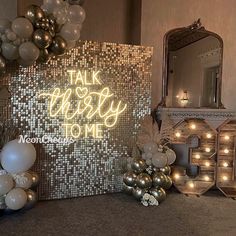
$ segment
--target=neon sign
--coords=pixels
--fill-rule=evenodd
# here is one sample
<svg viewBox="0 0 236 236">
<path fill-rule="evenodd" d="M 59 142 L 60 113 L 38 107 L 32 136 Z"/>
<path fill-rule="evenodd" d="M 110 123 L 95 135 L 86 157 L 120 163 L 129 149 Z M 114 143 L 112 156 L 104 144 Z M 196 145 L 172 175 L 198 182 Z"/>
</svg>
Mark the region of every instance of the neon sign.
<svg viewBox="0 0 236 236">
<path fill-rule="evenodd" d="M 67 137 L 79 138 L 83 135 L 85 137 L 102 138 L 104 127 L 111 128 L 115 126 L 119 117 L 127 108 L 127 104 L 125 104 L 120 100 L 115 102 L 114 95 L 110 90 L 109 87 L 105 87 L 98 91 L 97 86 L 101 86 L 102 84 L 99 78 L 100 71 L 94 71 L 90 72 L 86 71 L 67 70 L 69 77 L 70 86 L 65 91 L 60 88 L 56 88 L 52 91 L 40 93 L 39 97 L 49 98 L 49 113 L 50 117 L 56 117 L 63 116 L 65 122 L 61 125 L 64 127 L 65 135 Z M 83 125 L 73 122 L 82 116 L 87 118 L 88 123 Z M 100 121 L 97 123 L 90 123 L 91 120 Z"/>
</svg>

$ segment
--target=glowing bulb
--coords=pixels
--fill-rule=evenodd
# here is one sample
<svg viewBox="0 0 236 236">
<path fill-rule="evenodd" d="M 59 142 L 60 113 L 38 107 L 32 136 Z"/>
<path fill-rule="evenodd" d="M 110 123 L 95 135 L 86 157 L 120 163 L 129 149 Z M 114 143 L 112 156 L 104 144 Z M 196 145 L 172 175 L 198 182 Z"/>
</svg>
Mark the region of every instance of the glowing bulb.
<svg viewBox="0 0 236 236">
<path fill-rule="evenodd" d="M 207 132 L 206 137 L 210 139 L 211 137 L 212 139 L 212 134 L 208 133 Z"/>
<path fill-rule="evenodd" d="M 196 129 L 196 125 L 195 124 L 191 124 L 190 127 L 192 129 Z"/>
<path fill-rule="evenodd" d="M 178 139 L 181 135 L 181 133 L 180 132 L 176 132 L 175 135 Z"/>
<path fill-rule="evenodd" d="M 174 177 L 177 181 L 180 177 L 180 175 L 179 174 L 175 174 Z"/>
<path fill-rule="evenodd" d="M 205 181 L 209 181 L 210 180 L 209 176 L 205 176 L 204 179 Z"/>
<path fill-rule="evenodd" d="M 225 140 L 229 140 L 231 138 L 227 135 L 225 135 L 224 138 Z"/>
<path fill-rule="evenodd" d="M 195 157 L 196 159 L 200 159 L 200 155 L 198 154 L 196 154 Z"/>
<path fill-rule="evenodd" d="M 194 188 L 194 183 L 192 182 L 190 182 L 189 185 L 190 188 Z"/>
<path fill-rule="evenodd" d="M 226 154 L 230 153 L 229 152 L 229 151 L 226 147 L 224 150 L 225 155 Z"/>
<path fill-rule="evenodd" d="M 224 175 L 222 178 L 225 182 L 226 181 L 228 180 L 228 177 Z"/>
<path fill-rule="evenodd" d="M 223 165 L 224 167 L 228 167 L 230 165 L 226 162 L 224 162 Z"/>
<path fill-rule="evenodd" d="M 206 149 L 205 147 L 205 151 L 209 153 L 211 150 L 208 146 Z"/>
<path fill-rule="evenodd" d="M 205 166 L 209 167 L 210 166 L 210 162 L 205 162 Z"/>
<path fill-rule="evenodd" d="M 179 95 L 176 95 L 176 98 L 179 98 Z"/>
</svg>

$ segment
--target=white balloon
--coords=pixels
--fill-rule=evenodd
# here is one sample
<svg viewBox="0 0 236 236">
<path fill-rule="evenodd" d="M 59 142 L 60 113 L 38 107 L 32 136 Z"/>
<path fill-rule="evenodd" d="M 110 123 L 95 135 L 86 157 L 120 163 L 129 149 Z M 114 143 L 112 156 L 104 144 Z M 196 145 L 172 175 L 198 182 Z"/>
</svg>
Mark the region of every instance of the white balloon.
<svg viewBox="0 0 236 236">
<path fill-rule="evenodd" d="M 13 180 L 11 176 L 7 174 L 3 175 L 0 175 L 0 196 L 1 196 L 7 193 L 13 188 L 14 184 Z"/>
<path fill-rule="evenodd" d="M 13 20 L 12 24 L 12 28 L 13 32 L 14 32 L 21 38 L 30 38 L 33 32 L 33 26 L 31 22 L 26 18 L 22 17 L 19 17 L 14 20 Z"/>
<path fill-rule="evenodd" d="M 176 153 L 171 149 L 167 149 L 167 151 L 166 152 L 168 165 L 170 165 L 174 163 L 176 159 Z"/>
<path fill-rule="evenodd" d="M 19 188 L 14 188 L 6 195 L 5 202 L 8 208 L 12 209 L 13 210 L 18 210 L 22 208 L 23 208 L 27 201 L 27 195 L 25 191 L 23 189 Z"/>
<path fill-rule="evenodd" d="M 16 34 L 13 32 L 11 31 L 6 34 L 8 39 L 11 41 L 15 41 L 17 38 Z"/>
<path fill-rule="evenodd" d="M 63 25 L 61 29 L 60 34 L 66 41 L 75 41 L 79 39 L 80 35 L 80 31 L 78 25 L 69 23 L 67 23 Z"/>
<path fill-rule="evenodd" d="M 156 143 L 154 142 L 148 142 L 150 143 L 146 143 L 143 148 L 144 148 L 144 152 L 146 153 L 150 153 L 149 152 L 154 154 L 155 153 L 158 151 L 158 147 Z"/>
<path fill-rule="evenodd" d="M 84 10 L 81 6 L 77 5 L 70 5 L 68 9 L 68 16 L 67 14 L 68 20 L 69 22 L 79 24 L 83 23 L 83 22 L 85 19 L 86 15 Z"/>
<path fill-rule="evenodd" d="M 47 13 L 53 13 L 53 11 L 55 8 L 62 7 L 63 5 L 63 1 L 61 0 L 44 0 L 43 3 L 42 8 L 44 11 L 45 9 Z"/>
<path fill-rule="evenodd" d="M 18 48 L 17 46 L 10 43 L 3 43 L 1 47 L 2 50 L 2 54 L 6 59 L 11 60 L 16 60 L 19 56 Z"/>
<path fill-rule="evenodd" d="M 37 60 L 37 59 L 39 56 L 40 50 L 31 42 L 24 42 L 26 43 L 22 43 L 19 48 L 19 53 L 21 58 L 25 61 L 33 61 Z"/>
<path fill-rule="evenodd" d="M 161 168 L 166 166 L 167 164 L 167 157 L 165 153 L 157 152 L 157 153 L 153 155 L 152 160 L 152 164 L 156 167 Z"/>
<path fill-rule="evenodd" d="M 36 151 L 33 145 L 29 143 L 19 143 L 19 142 L 18 138 L 7 143 L 3 148 L 1 154 L 1 163 L 2 167 L 10 173 L 17 173 L 24 172 L 30 169 L 34 163 L 36 159 Z"/>
<path fill-rule="evenodd" d="M 25 189 L 29 189 L 31 187 L 33 182 L 32 181 L 32 176 L 27 172 L 23 172 L 25 173 L 15 174 L 13 175 L 14 181 L 15 179 L 16 187 L 19 187 Z"/>
<path fill-rule="evenodd" d="M 10 28 L 11 26 L 11 22 L 7 19 L 0 19 L 0 33 L 5 33 L 5 30 Z"/>
</svg>

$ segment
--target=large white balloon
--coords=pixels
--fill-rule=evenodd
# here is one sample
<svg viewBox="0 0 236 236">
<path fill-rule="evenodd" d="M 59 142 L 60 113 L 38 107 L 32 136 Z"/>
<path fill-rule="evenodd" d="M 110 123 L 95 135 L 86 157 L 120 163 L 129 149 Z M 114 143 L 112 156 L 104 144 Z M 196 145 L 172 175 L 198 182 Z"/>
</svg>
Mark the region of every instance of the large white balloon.
<svg viewBox="0 0 236 236">
<path fill-rule="evenodd" d="M 65 23 L 61 29 L 60 34 L 66 41 L 75 41 L 79 39 L 80 35 L 80 30 L 78 26 L 79 25 L 68 23 L 66 23 L 66 25 Z"/>
<path fill-rule="evenodd" d="M 1 163 L 2 167 L 10 173 L 17 173 L 24 172 L 30 169 L 34 163 L 36 159 L 36 151 L 33 145 L 29 143 L 21 143 L 17 142 L 20 140 L 16 139 L 9 142 L 3 147 L 1 154 Z"/>
<path fill-rule="evenodd" d="M 11 26 L 11 22 L 7 19 L 0 19 L 0 33 L 5 33 L 5 30 L 10 28 Z"/>
<path fill-rule="evenodd" d="M 4 175 L 0 175 L 0 196 L 1 196 L 7 193 L 12 189 L 14 184 L 13 181 L 12 177 L 10 175 L 6 174 Z"/>
<path fill-rule="evenodd" d="M 5 202 L 8 208 L 12 209 L 13 210 L 18 210 L 22 208 L 23 208 L 27 201 L 27 195 L 25 191 L 23 189 L 19 188 L 14 188 L 6 195 Z"/>
<path fill-rule="evenodd" d="M 2 54 L 6 59 L 11 60 L 16 60 L 19 56 L 18 47 L 10 43 L 3 43 L 1 47 L 2 51 Z"/>
<path fill-rule="evenodd" d="M 21 38 L 30 38 L 33 32 L 33 26 L 31 22 L 26 18 L 20 17 L 19 17 L 14 20 L 13 20 L 12 24 L 12 28 L 13 32 L 14 32 Z"/>
<path fill-rule="evenodd" d="M 68 9 L 68 16 L 67 14 L 68 20 L 69 22 L 79 24 L 83 23 L 83 22 L 85 19 L 86 15 L 84 10 L 81 6 L 77 5 L 70 5 Z"/>
<path fill-rule="evenodd" d="M 16 187 L 19 187 L 25 189 L 29 189 L 32 185 L 33 181 L 32 180 L 32 176 L 29 174 L 31 173 L 25 172 L 24 173 L 16 174 L 13 175 L 14 181 L 15 179 Z"/>
<path fill-rule="evenodd" d="M 21 58 L 25 61 L 33 61 L 37 60 L 37 59 L 39 56 L 40 50 L 31 42 L 24 42 L 26 43 L 22 43 L 19 48 L 19 53 Z"/>
</svg>

